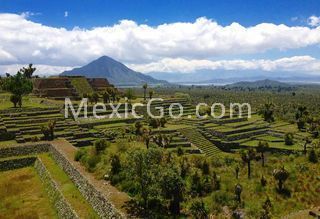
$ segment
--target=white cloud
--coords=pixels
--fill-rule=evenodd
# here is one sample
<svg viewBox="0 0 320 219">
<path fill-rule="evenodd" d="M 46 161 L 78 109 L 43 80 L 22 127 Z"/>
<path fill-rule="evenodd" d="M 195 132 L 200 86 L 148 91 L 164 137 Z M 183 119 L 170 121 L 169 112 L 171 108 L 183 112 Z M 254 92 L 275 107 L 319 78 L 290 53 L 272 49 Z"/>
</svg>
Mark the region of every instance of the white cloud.
<svg viewBox="0 0 320 219">
<path fill-rule="evenodd" d="M 133 64 L 129 66 L 137 71 L 146 73 L 151 72 L 172 72 L 191 73 L 196 71 L 205 69 L 212 70 L 216 70 L 220 69 L 225 70 L 252 70 L 275 71 L 290 71 L 303 72 L 318 73 L 319 75 L 320 69 L 320 61 L 312 57 L 308 56 L 293 56 L 295 57 L 284 58 L 273 60 L 257 59 L 259 60 L 220 60 L 216 61 L 204 60 L 188 60 L 180 58 L 173 59 L 169 58 L 166 58 L 159 61 L 146 64 Z"/>
<path fill-rule="evenodd" d="M 64 17 L 68 17 L 69 14 L 68 11 L 65 11 L 64 13 Z"/>
<path fill-rule="evenodd" d="M 40 15 L 42 14 L 38 12 L 34 13 L 36 12 L 26 11 L 24 12 L 23 12 L 19 15 L 22 17 L 26 19 L 32 16 Z"/>
<path fill-rule="evenodd" d="M 313 27 L 317 27 L 320 26 L 320 17 L 314 16 L 315 15 L 311 16 L 308 18 L 308 24 Z"/>
<path fill-rule="evenodd" d="M 70 70 L 74 67 L 59 66 L 41 65 L 35 65 L 36 69 L 35 75 L 45 76 L 61 74 L 60 73 L 66 70 Z M 20 69 L 23 67 L 25 67 L 29 64 L 13 64 L 9 65 L 0 65 L 0 75 L 2 75 L 6 73 L 14 74 Z"/>
<path fill-rule="evenodd" d="M 0 65 L 33 63 L 37 65 L 51 66 L 80 66 L 102 55 L 106 55 L 140 69 L 153 67 L 157 69 L 161 68 L 166 69 L 168 65 L 178 71 L 186 71 L 181 66 L 187 69 L 195 68 L 184 62 L 191 63 L 200 66 L 222 66 L 226 68 L 232 68 L 250 65 L 256 66 L 257 61 L 235 60 L 209 61 L 218 59 L 222 55 L 226 57 L 234 55 L 240 56 L 244 54 L 249 54 L 253 55 L 275 49 L 279 51 L 320 45 L 320 27 L 313 28 L 300 26 L 292 27 L 267 23 L 263 23 L 250 27 L 245 27 L 237 23 L 233 23 L 227 26 L 221 26 L 216 22 L 206 18 L 200 18 L 193 22 L 180 22 L 151 26 L 144 24 L 140 25 L 133 21 L 123 20 L 111 26 L 97 27 L 90 29 L 75 28 L 71 30 L 47 26 L 28 20 L 26 15 L 6 14 L 0 14 Z M 282 65 L 270 63 L 265 68 L 274 68 Z M 263 66 L 264 60 L 260 60 L 260 66 Z"/>
</svg>

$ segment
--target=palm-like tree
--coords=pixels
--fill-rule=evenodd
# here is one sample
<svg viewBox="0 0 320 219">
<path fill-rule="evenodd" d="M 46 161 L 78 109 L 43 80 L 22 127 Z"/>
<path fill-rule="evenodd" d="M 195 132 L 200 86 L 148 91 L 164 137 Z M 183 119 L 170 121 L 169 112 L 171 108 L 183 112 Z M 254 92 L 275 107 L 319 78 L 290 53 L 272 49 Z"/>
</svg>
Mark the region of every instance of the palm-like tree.
<svg viewBox="0 0 320 219">
<path fill-rule="evenodd" d="M 150 130 L 148 129 L 143 129 L 143 139 L 146 145 L 147 149 L 149 148 L 150 138 L 151 138 L 150 134 Z"/>
<path fill-rule="evenodd" d="M 241 203 L 241 199 L 242 187 L 240 184 L 237 184 L 235 187 L 234 193 L 235 191 L 236 198 L 239 203 Z"/>
<path fill-rule="evenodd" d="M 307 154 L 307 145 L 311 143 L 312 142 L 310 138 L 308 137 L 307 137 L 303 140 L 305 141 L 304 144 L 304 154 Z"/>
<path fill-rule="evenodd" d="M 151 100 L 154 94 L 154 91 L 152 90 L 150 90 L 149 93 L 149 97 Z"/>
<path fill-rule="evenodd" d="M 266 121 L 269 122 L 269 123 L 274 121 L 274 105 L 271 103 L 265 103 L 263 107 L 260 111 L 260 113 L 263 117 L 265 122 Z"/>
<path fill-rule="evenodd" d="M 275 169 L 273 172 L 274 179 L 275 178 L 278 182 L 278 190 L 281 191 L 283 190 L 283 186 L 284 182 L 288 179 L 289 175 L 289 172 L 283 167 L 279 169 Z"/>
<path fill-rule="evenodd" d="M 148 86 L 146 82 L 143 86 L 144 92 L 144 100 L 146 100 L 146 91 Z"/>
<path fill-rule="evenodd" d="M 169 146 L 172 140 L 172 136 L 162 135 L 164 134 L 160 134 L 158 135 L 153 137 L 153 140 L 159 147 L 166 148 Z"/>
<path fill-rule="evenodd" d="M 250 180 L 251 176 L 251 161 L 255 159 L 256 159 L 256 154 L 254 150 L 252 149 L 247 150 L 249 151 L 243 151 L 241 154 L 241 158 L 243 161 L 243 162 L 247 163 L 248 171 L 248 177 Z"/>
<path fill-rule="evenodd" d="M 269 146 L 268 142 L 264 141 L 259 141 L 258 147 L 257 148 L 257 152 L 261 154 L 262 165 L 264 168 L 265 164 L 265 158 L 264 154 L 267 150 L 268 152 Z"/>
<path fill-rule="evenodd" d="M 20 71 L 23 73 L 26 78 L 30 79 L 35 71 L 37 70 L 35 69 L 37 68 L 33 67 L 33 64 L 29 64 L 27 68 L 23 67 Z"/>
</svg>

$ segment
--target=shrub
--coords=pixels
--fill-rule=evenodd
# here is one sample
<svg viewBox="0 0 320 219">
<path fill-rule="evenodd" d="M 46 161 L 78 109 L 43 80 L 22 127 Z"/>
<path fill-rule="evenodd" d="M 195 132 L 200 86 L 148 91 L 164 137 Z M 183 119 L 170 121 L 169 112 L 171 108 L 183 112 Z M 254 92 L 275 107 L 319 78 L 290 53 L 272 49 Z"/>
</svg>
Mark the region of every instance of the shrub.
<svg viewBox="0 0 320 219">
<path fill-rule="evenodd" d="M 119 173 L 121 169 L 121 165 L 119 156 L 117 155 L 112 155 L 110 160 L 111 166 L 111 172 L 112 176 L 117 174 Z"/>
<path fill-rule="evenodd" d="M 87 161 L 88 169 L 91 173 L 92 172 L 96 166 L 100 161 L 100 157 L 97 155 L 93 155 L 89 157 Z"/>
<path fill-rule="evenodd" d="M 158 128 L 160 126 L 160 122 L 159 119 L 157 119 L 153 118 L 149 120 L 149 125 L 153 128 Z"/>
<path fill-rule="evenodd" d="M 94 145 L 97 153 L 99 153 L 103 151 L 108 147 L 110 143 L 108 142 L 104 139 L 100 139 L 96 141 L 95 141 Z"/>
<path fill-rule="evenodd" d="M 286 133 L 284 137 L 285 145 L 293 145 L 294 144 L 293 135 L 292 133 Z"/>
<path fill-rule="evenodd" d="M 313 148 L 309 153 L 309 154 L 308 158 L 310 162 L 315 163 L 319 162 L 318 161 L 318 157 L 315 150 Z"/>
<path fill-rule="evenodd" d="M 31 138 L 31 142 L 38 142 L 40 140 L 38 136 L 34 136 Z"/>
<path fill-rule="evenodd" d="M 184 154 L 183 149 L 179 146 L 177 150 L 177 154 L 180 156 Z"/>
<path fill-rule="evenodd" d="M 0 141 L 4 141 L 11 140 L 15 139 L 15 135 L 12 133 L 11 133 L 4 131 L 5 132 L 0 132 Z"/>
<path fill-rule="evenodd" d="M 196 200 L 194 201 L 193 201 L 191 205 L 189 210 L 191 215 L 195 218 L 207 218 L 209 213 L 208 207 L 205 204 L 202 200 Z"/>
<path fill-rule="evenodd" d="M 77 150 L 74 156 L 74 160 L 76 161 L 80 161 L 82 158 L 86 153 L 86 151 L 81 149 L 79 150 Z"/>
</svg>

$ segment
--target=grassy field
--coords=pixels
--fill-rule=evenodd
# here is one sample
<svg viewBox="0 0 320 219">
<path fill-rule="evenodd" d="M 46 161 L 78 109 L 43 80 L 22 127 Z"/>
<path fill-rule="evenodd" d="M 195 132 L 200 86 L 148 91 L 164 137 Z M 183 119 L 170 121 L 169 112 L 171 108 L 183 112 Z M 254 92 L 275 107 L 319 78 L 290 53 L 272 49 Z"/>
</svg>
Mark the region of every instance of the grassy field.
<svg viewBox="0 0 320 219">
<path fill-rule="evenodd" d="M 242 198 L 244 202 L 244 208 L 248 218 L 258 218 L 261 211 L 263 202 L 269 197 L 272 204 L 272 216 L 275 218 L 279 218 L 293 212 L 299 211 L 299 210 L 312 208 L 320 205 L 320 196 L 318 195 L 320 191 L 320 172 L 319 165 L 308 162 L 305 157 L 285 156 L 275 156 L 271 155 L 267 157 L 266 167 L 262 167 L 260 162 L 253 162 L 252 167 L 253 174 L 251 179 L 247 179 L 247 169 L 245 165 L 241 166 L 239 179 L 237 180 L 235 176 L 235 167 L 239 164 L 235 163 L 227 165 L 215 165 L 214 170 L 220 175 L 222 188 L 218 191 L 213 192 L 211 195 L 205 198 L 206 202 L 213 212 L 221 212 L 224 205 L 232 205 L 232 202 L 234 194 L 234 185 L 239 183 L 243 186 Z M 275 168 L 279 168 L 283 165 L 290 174 L 289 179 L 284 183 L 288 193 L 286 195 L 280 194 L 276 191 L 277 181 L 272 177 L 272 172 Z M 260 181 L 262 174 L 267 180 L 267 184 L 264 188 L 261 184 Z"/>
<path fill-rule="evenodd" d="M 22 106 L 24 109 L 29 108 L 36 108 L 34 107 L 41 108 L 46 108 L 51 107 L 40 102 L 44 99 L 28 96 L 24 96 L 23 99 L 23 104 Z M 0 93 L 0 110 L 6 109 L 13 108 L 13 104 L 10 101 L 10 94 L 8 93 Z"/>
<path fill-rule="evenodd" d="M 0 219 L 9 219 L 46 218 L 57 218 L 56 212 L 51 205 L 44 189 L 42 185 L 39 177 L 35 171 L 32 167 L 25 168 L 3 172 L 0 172 Z"/>
</svg>

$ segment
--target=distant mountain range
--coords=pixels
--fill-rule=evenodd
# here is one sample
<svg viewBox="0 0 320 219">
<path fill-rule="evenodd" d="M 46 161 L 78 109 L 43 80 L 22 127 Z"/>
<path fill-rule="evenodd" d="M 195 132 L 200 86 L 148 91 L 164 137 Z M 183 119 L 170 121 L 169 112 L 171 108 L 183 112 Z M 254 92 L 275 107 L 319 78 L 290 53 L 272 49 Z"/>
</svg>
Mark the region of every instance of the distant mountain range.
<svg viewBox="0 0 320 219">
<path fill-rule="evenodd" d="M 84 76 L 90 78 L 107 78 L 109 82 L 116 85 L 131 86 L 139 86 L 147 82 L 150 85 L 165 84 L 169 83 L 164 80 L 159 80 L 155 79 L 151 76 L 147 75 L 134 71 L 123 64 L 107 56 L 103 56 L 99 58 L 82 67 L 72 69 L 72 70 L 62 72 L 60 75 L 73 76 Z"/>
<path fill-rule="evenodd" d="M 233 88 L 279 88 L 277 87 L 286 88 L 293 87 L 293 85 L 277 81 L 266 79 L 265 80 L 251 81 L 245 81 L 237 82 L 232 84 L 226 85 L 226 87 Z"/>
<path fill-rule="evenodd" d="M 254 81 L 268 79 L 273 80 L 290 83 L 320 83 L 320 76 L 301 74 L 303 73 L 283 72 L 272 72 L 257 70 L 201 70 L 191 73 L 172 73 L 156 72 L 148 73 L 148 75 L 160 80 L 166 80 L 171 83 L 186 84 L 228 84 L 235 83 L 241 81 Z"/>
</svg>

